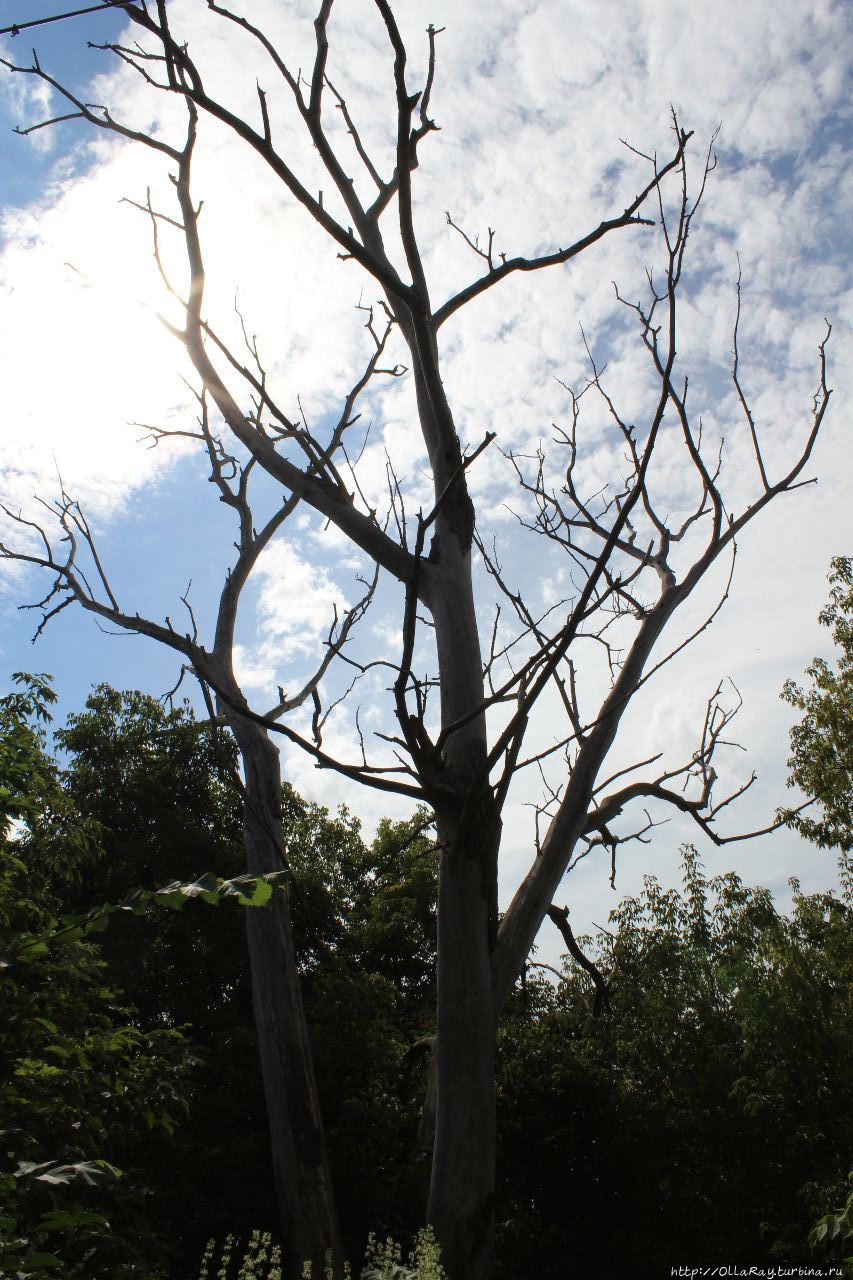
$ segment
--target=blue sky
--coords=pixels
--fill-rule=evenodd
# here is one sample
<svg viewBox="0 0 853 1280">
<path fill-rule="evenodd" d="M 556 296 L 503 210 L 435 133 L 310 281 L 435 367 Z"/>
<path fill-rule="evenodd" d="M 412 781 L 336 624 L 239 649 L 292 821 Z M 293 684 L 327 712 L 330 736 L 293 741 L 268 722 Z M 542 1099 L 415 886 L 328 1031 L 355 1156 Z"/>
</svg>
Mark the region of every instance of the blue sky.
<svg viewBox="0 0 853 1280">
<path fill-rule="evenodd" d="M 102 42 L 116 38 L 125 23 L 119 13 L 105 11 L 23 30 L 16 36 L 3 37 L 4 56 L 17 62 L 30 63 L 34 47 L 45 67 L 52 69 L 72 91 L 82 90 L 91 81 L 94 69 L 102 70 L 107 54 L 87 48 L 88 41 Z M 3 115 L 3 126 L 0 132 L 0 160 L 4 204 L 26 204 L 39 198 L 56 165 L 58 154 L 73 155 L 84 139 L 85 131 L 70 123 L 57 133 L 50 149 L 22 145 L 22 140 L 11 131 L 22 119 L 7 101 Z M 83 3 L 54 4 L 37 0 L 3 0 L 0 4 L 0 27 L 48 17 L 88 6 Z"/>
<path fill-rule="evenodd" d="M 839 2 L 722 3 L 715 10 L 669 1 L 498 0 L 484 24 L 480 4 L 411 2 L 398 6 L 416 68 L 423 60 L 426 22 L 445 25 L 432 106 L 442 130 L 427 140 L 416 186 L 418 224 L 436 299 L 471 277 L 476 265 L 443 212 L 512 253 L 541 251 L 575 237 L 634 196 L 642 168 L 618 140 L 666 153 L 671 103 L 696 134 L 697 158 L 721 121 L 718 156 L 691 250 L 681 349 L 709 433 L 727 437 L 727 481 L 732 504 L 748 500 L 752 474 L 728 375 L 738 254 L 744 278 L 741 342 L 745 381 L 772 456 L 781 463 L 806 424 L 824 315 L 834 323 L 829 366 L 835 402 L 811 470 L 821 484 L 788 498 L 745 538 L 731 601 L 722 619 L 651 691 L 629 727 L 628 755 L 654 741 L 688 751 L 706 698 L 719 679 L 729 676 L 744 695 L 740 735 L 750 754 L 731 766 L 762 775 L 732 825 L 762 825 L 784 797 L 788 713 L 777 697 L 784 677 L 798 674 L 827 641 L 816 622 L 830 556 L 851 550 L 849 420 L 851 351 L 850 228 L 853 223 L 849 7 Z M 230 552 L 231 528 L 197 458 L 185 448 L 140 448 L 134 421 L 186 427 L 195 412 L 180 353 L 155 318 L 167 306 L 153 265 L 146 221 L 120 198 L 171 200 L 167 167 L 137 148 L 110 145 L 73 123 L 22 140 L 10 131 L 57 109 L 21 77 L 0 81 L 1 487 L 12 506 L 56 494 L 56 469 L 90 514 L 115 581 L 131 608 L 176 617 L 188 579 L 200 623 L 207 623 Z M 208 303 L 225 331 L 232 327 L 235 290 L 284 403 L 323 429 L 368 351 L 356 306 L 366 287 L 231 139 L 208 128 L 196 164 L 210 274 Z M 612 389 L 640 420 L 651 387 L 635 343 L 614 302 L 611 280 L 636 291 L 657 252 L 652 237 L 634 233 L 610 240 L 571 268 L 509 284 L 448 323 L 444 339 L 445 375 L 461 436 L 473 446 L 494 428 L 503 446 L 531 450 L 567 412 L 561 381 L 580 386 L 589 374 L 578 325 L 608 366 Z M 246 688 L 260 710 L 304 677 L 321 648 L 334 600 L 354 602 L 359 559 L 313 519 L 300 517 L 265 562 L 246 603 L 239 658 Z M 52 671 L 66 712 L 99 680 L 161 692 L 173 682 L 177 661 L 146 640 L 105 636 L 81 612 L 67 609 L 32 648 L 33 615 L 16 611 L 46 587 L 4 566 L 0 636 L 3 668 Z M 96 14 L 4 39 L 4 56 L 27 62 L 33 43 L 43 64 L 76 89 L 102 75 L 91 95 L 141 125 L 175 131 L 180 115 L 84 44 L 120 31 L 118 14 Z M 331 62 L 377 156 L 388 157 L 388 59 L 367 0 L 338 0 Z M 384 502 L 386 449 L 392 457 L 411 511 L 428 502 L 422 446 L 412 427 L 411 389 L 404 379 L 381 387 L 363 406 L 374 426 L 360 466 L 366 496 Z M 543 605 L 569 583 L 564 570 L 522 546 L 512 514 L 520 498 L 497 448 L 485 453 L 471 475 L 484 532 L 497 536 L 507 566 Z M 220 92 L 249 113 L 256 112 L 255 75 L 269 88 L 270 72 L 224 36 L 199 0 L 173 0 L 171 10 Z M 829 883 L 833 863 L 785 833 L 758 844 L 700 849 L 713 870 L 731 867 L 785 895 L 786 876 L 800 873 L 807 888 Z M 370 824 L 394 806 L 384 797 L 361 795 L 287 751 L 284 770 L 304 791 L 331 804 L 344 800 Z M 313 6 L 254 0 L 244 8 L 270 25 L 296 65 L 308 65 Z M 625 853 L 619 888 L 633 891 L 644 869 L 672 879 L 678 842 L 696 833 L 675 823 L 657 833 L 653 847 Z M 611 900 L 604 863 L 589 859 L 565 886 L 578 922 L 604 918 Z M 529 857 L 533 779 L 508 812 L 504 894 Z M 357 644 L 361 653 L 395 653 L 398 595 L 385 585 Z M 600 420 L 591 420 L 589 487 L 619 464 Z M 63 10 L 40 0 L 0 0 L 0 25 Z M 388 727 L 381 680 L 362 693 L 373 727 Z M 353 714 L 343 708 L 330 725 L 331 741 L 352 752 Z M 292 131 L 294 161 L 311 174 L 314 157 Z M 660 479 L 677 503 L 682 480 L 675 463 Z M 183 278 L 178 244 L 163 248 L 176 280 Z M 534 732 L 547 740 L 548 708 Z M 278 500 L 266 486 L 262 506 Z"/>
</svg>

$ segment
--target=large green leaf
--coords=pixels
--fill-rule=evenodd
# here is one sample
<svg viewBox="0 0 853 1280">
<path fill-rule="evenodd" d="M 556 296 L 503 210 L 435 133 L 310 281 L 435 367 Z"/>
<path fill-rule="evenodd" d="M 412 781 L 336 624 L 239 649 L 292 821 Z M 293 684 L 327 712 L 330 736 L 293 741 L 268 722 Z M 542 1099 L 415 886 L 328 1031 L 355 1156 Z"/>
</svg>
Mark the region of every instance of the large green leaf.
<svg viewBox="0 0 853 1280">
<path fill-rule="evenodd" d="M 282 887 L 291 879 L 288 871 L 283 870 L 258 876 L 246 874 L 228 880 L 208 872 L 193 881 L 174 881 L 154 890 L 139 888 L 133 890 L 118 903 L 103 904 L 85 915 L 64 917 L 51 931 L 37 937 L 26 935 L 20 939 L 14 950 L 0 955 L 0 969 L 7 969 L 15 963 L 28 962 L 37 956 L 47 954 L 51 946 L 71 944 L 92 933 L 101 932 L 107 927 L 110 917 L 120 912 L 129 912 L 141 916 L 149 906 L 180 910 L 190 901 L 199 900 L 216 907 L 225 899 L 234 899 L 241 906 L 254 908 L 268 905 L 276 887 Z"/>
<path fill-rule="evenodd" d="M 64 1164 L 51 1161 L 36 1163 L 25 1161 L 19 1163 L 13 1174 L 16 1179 L 29 1178 L 52 1185 L 66 1184 L 78 1179 L 92 1185 L 98 1178 L 109 1176 L 116 1178 L 121 1177 L 121 1171 L 113 1165 L 104 1160 L 93 1160 Z"/>
</svg>

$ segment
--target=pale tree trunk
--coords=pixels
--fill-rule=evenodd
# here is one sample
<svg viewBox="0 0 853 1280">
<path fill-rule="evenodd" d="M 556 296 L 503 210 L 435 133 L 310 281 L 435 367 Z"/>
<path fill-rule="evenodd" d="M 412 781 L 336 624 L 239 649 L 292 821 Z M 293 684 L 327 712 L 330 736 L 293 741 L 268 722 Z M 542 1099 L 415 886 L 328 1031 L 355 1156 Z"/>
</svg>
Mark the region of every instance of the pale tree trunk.
<svg viewBox="0 0 853 1280">
<path fill-rule="evenodd" d="M 336 1278 L 342 1274 L 343 1254 L 291 928 L 288 892 L 276 891 L 268 907 L 247 911 L 247 929 L 255 1019 L 270 1132 L 276 1192 L 290 1274 L 300 1277 L 303 1260 L 311 1260 L 315 1277 L 322 1276 L 327 1253 L 331 1253 Z M 234 716 L 232 726 L 240 748 L 245 774 L 244 831 L 248 872 L 255 875 L 282 870 L 281 786 L 279 753 L 263 729 Z"/>
<path fill-rule="evenodd" d="M 468 492 L 459 441 L 441 380 L 437 342 L 424 279 L 414 263 L 423 305 L 420 316 L 397 309 L 399 323 L 412 355 L 420 425 L 430 457 L 436 503 L 434 531 L 420 589 L 433 619 L 439 674 L 442 730 L 462 722 L 447 738 L 437 762 L 440 784 L 433 799 L 440 852 L 437 922 L 437 1022 L 433 1063 L 435 1091 L 435 1134 L 427 1216 L 441 1247 L 443 1263 L 451 1280 L 490 1280 L 493 1259 L 496 1144 L 496 1108 L 494 1066 L 495 1033 L 492 1012 L 492 960 L 497 928 L 497 857 L 501 822 L 485 768 L 487 755 L 483 668 L 473 590 L 471 557 L 475 514 Z"/>
<path fill-rule="evenodd" d="M 485 724 L 482 712 L 447 739 L 443 761 L 455 798 L 436 806 L 440 859 L 438 910 L 437 1035 L 435 1056 L 436 1124 L 428 1215 L 442 1248 L 443 1262 L 452 1280 L 485 1280 L 492 1273 L 496 1132 L 491 966 L 497 919 L 497 852 L 500 824 L 485 770 Z M 438 519 L 431 555 L 430 606 L 434 622 L 441 680 L 442 723 L 445 728 L 482 706 L 483 678 L 471 579 L 471 543 L 473 524 L 463 476 L 457 476 L 454 495 Z"/>
<path fill-rule="evenodd" d="M 494 841 L 487 830 L 481 833 L 447 830 L 451 824 L 438 823 L 438 833 L 443 845 L 440 864 L 438 930 L 436 1078 L 436 1125 L 428 1216 L 442 1247 L 443 1262 L 452 1280 L 486 1280 L 492 1271 L 496 1137 L 494 1058 L 494 1029 L 491 1007 L 491 893 Z"/>
</svg>

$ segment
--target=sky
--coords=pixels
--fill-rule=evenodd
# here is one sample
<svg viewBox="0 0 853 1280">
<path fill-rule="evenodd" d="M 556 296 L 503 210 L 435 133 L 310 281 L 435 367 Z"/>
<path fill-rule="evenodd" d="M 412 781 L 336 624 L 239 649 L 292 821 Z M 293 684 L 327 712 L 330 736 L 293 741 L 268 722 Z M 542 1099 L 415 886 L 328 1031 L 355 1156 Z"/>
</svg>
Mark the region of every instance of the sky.
<svg viewBox="0 0 853 1280">
<path fill-rule="evenodd" d="M 647 179 L 647 164 L 623 144 L 664 157 L 672 152 L 672 110 L 693 133 L 693 181 L 713 137 L 716 160 L 689 245 L 678 350 L 708 440 L 725 439 L 723 479 L 732 509 L 755 496 L 756 470 L 729 376 L 739 263 L 742 274 L 741 376 L 776 474 L 807 431 L 826 317 L 834 326 L 828 352 L 832 406 L 806 476 L 818 482 L 781 498 L 742 539 L 730 599 L 712 626 L 649 685 L 628 716 L 609 768 L 662 750 L 681 759 L 693 750 L 707 699 L 722 680 L 727 703 L 743 698 L 734 747 L 721 763 L 721 786 L 758 773 L 757 783 L 720 826 L 726 833 L 765 826 L 784 800 L 790 710 L 778 699 L 782 682 L 831 649 L 818 621 L 831 556 L 851 552 L 849 410 L 851 386 L 851 8 L 841 0 L 722 0 L 713 10 L 681 0 L 495 0 L 488 13 L 471 0 L 407 0 L 396 5 L 416 88 L 425 70 L 427 24 L 442 27 L 430 113 L 440 128 L 423 141 L 414 208 L 434 301 L 479 275 L 478 260 L 446 219 L 511 256 L 558 249 L 626 206 Z M 145 425 L 192 430 L 195 412 L 193 371 L 158 317 L 178 318 L 154 266 L 148 221 L 128 200 L 175 212 L 168 162 L 72 121 L 19 138 L 11 131 L 64 112 L 59 100 L 32 76 L 0 77 L 0 489 L 8 506 L 43 517 L 61 482 L 84 506 L 116 589 L 128 611 L 178 619 L 187 587 L 201 631 L 210 626 L 235 532 L 190 441 L 177 439 L 152 449 Z M 580 389 L 589 377 L 588 345 L 627 417 L 642 421 L 655 392 L 635 333 L 613 290 L 635 299 L 662 250 L 653 228 L 619 231 L 568 266 L 513 278 L 450 319 L 441 333 L 444 377 L 462 443 L 473 448 L 492 430 L 498 438 L 469 472 L 482 535 L 495 543 L 507 574 L 543 609 L 572 593 L 568 569 L 522 532 L 523 498 L 503 451 L 534 452 L 568 416 L 567 385 Z M 235 300 L 284 406 L 323 433 L 370 352 L 360 305 L 375 301 L 377 287 L 330 245 L 258 161 L 220 126 L 203 125 L 194 170 L 208 270 L 207 308 L 222 333 L 240 342 Z M 298 513 L 260 562 L 241 615 L 237 670 L 258 711 L 275 703 L 277 685 L 295 689 L 316 663 L 334 611 L 358 600 L 363 559 L 309 513 Z M 18 669 L 53 673 L 63 715 L 78 708 L 95 681 L 165 693 L 177 679 L 177 660 L 144 638 L 106 635 L 80 610 L 66 609 L 31 646 L 39 615 L 18 606 L 39 600 L 50 584 L 8 561 L 0 564 L 0 686 Z M 28 65 L 35 45 L 41 65 L 74 91 L 157 136 L 179 138 L 183 113 L 108 54 L 86 46 L 121 36 L 121 15 L 101 12 L 2 37 L 2 57 Z M 282 150 L 313 191 L 325 181 L 270 64 L 199 0 L 172 0 L 169 11 L 214 91 L 256 123 L 260 83 Z M 785 908 L 790 875 L 810 891 L 833 882 L 834 861 L 788 832 L 718 850 L 684 819 L 655 829 L 651 844 L 626 847 L 619 859 L 616 893 L 637 892 L 645 871 L 677 883 L 679 843 L 694 840 L 710 872 L 736 869 L 748 882 L 768 885 Z M 337 0 L 330 26 L 330 71 L 381 170 L 393 164 L 393 65 L 382 26 L 370 0 Z M 385 378 L 365 397 L 359 482 L 370 505 L 387 505 L 386 456 L 391 458 L 410 512 L 431 505 L 409 378 Z M 307 795 L 333 807 L 344 801 L 371 830 L 382 813 L 403 814 L 405 802 L 358 789 L 285 748 L 284 773 Z M 240 10 L 267 30 L 294 68 L 311 66 L 314 7 L 302 1 L 246 0 Z M 543 785 L 532 770 L 515 787 L 506 813 L 500 896 L 507 901 L 532 856 L 532 810 Z M 616 899 L 602 851 L 579 864 L 560 888 L 578 932 L 603 921 Z M 371 675 L 329 719 L 328 743 L 353 757 L 356 706 L 365 732 L 389 731 L 387 681 Z M 588 493 L 619 476 L 621 457 L 600 408 L 587 407 L 583 421 L 583 482 Z M 399 592 L 384 580 L 352 650 L 364 659 L 399 649 Z M 0 0 L 0 27 L 63 11 L 46 0 Z M 679 508 L 687 481 L 676 452 L 656 476 L 661 502 Z M 600 690 L 600 662 L 589 646 L 580 655 L 583 694 Z M 179 288 L 184 278 L 179 239 L 163 232 L 163 260 Z M 553 740 L 554 707 L 545 705 L 531 730 L 535 745 Z M 329 126 L 354 175 L 358 168 L 333 110 Z M 261 481 L 257 511 L 272 511 L 280 495 Z M 712 605 L 719 580 L 690 609 L 696 621 Z M 478 589 L 486 634 L 493 600 L 487 583 Z M 556 954 L 557 941 L 542 934 L 541 955 Z"/>
</svg>

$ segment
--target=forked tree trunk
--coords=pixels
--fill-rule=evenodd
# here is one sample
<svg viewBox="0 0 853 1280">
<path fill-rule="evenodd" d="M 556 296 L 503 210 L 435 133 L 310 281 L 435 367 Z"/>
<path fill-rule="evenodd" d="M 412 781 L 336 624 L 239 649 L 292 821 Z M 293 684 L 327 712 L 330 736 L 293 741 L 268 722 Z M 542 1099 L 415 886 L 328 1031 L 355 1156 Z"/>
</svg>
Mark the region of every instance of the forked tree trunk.
<svg viewBox="0 0 853 1280">
<path fill-rule="evenodd" d="M 267 908 L 247 911 L 247 930 L 252 979 L 254 1013 L 270 1131 L 275 1184 L 289 1274 L 301 1277 L 303 1260 L 311 1260 L 315 1277 L 323 1276 L 326 1256 L 330 1251 L 336 1277 L 342 1275 L 343 1254 L 291 928 L 288 892 L 276 892 Z M 257 875 L 282 869 L 281 787 L 279 754 L 263 729 L 234 717 L 233 729 L 242 755 L 245 774 L 244 831 L 248 873 Z"/>
</svg>

